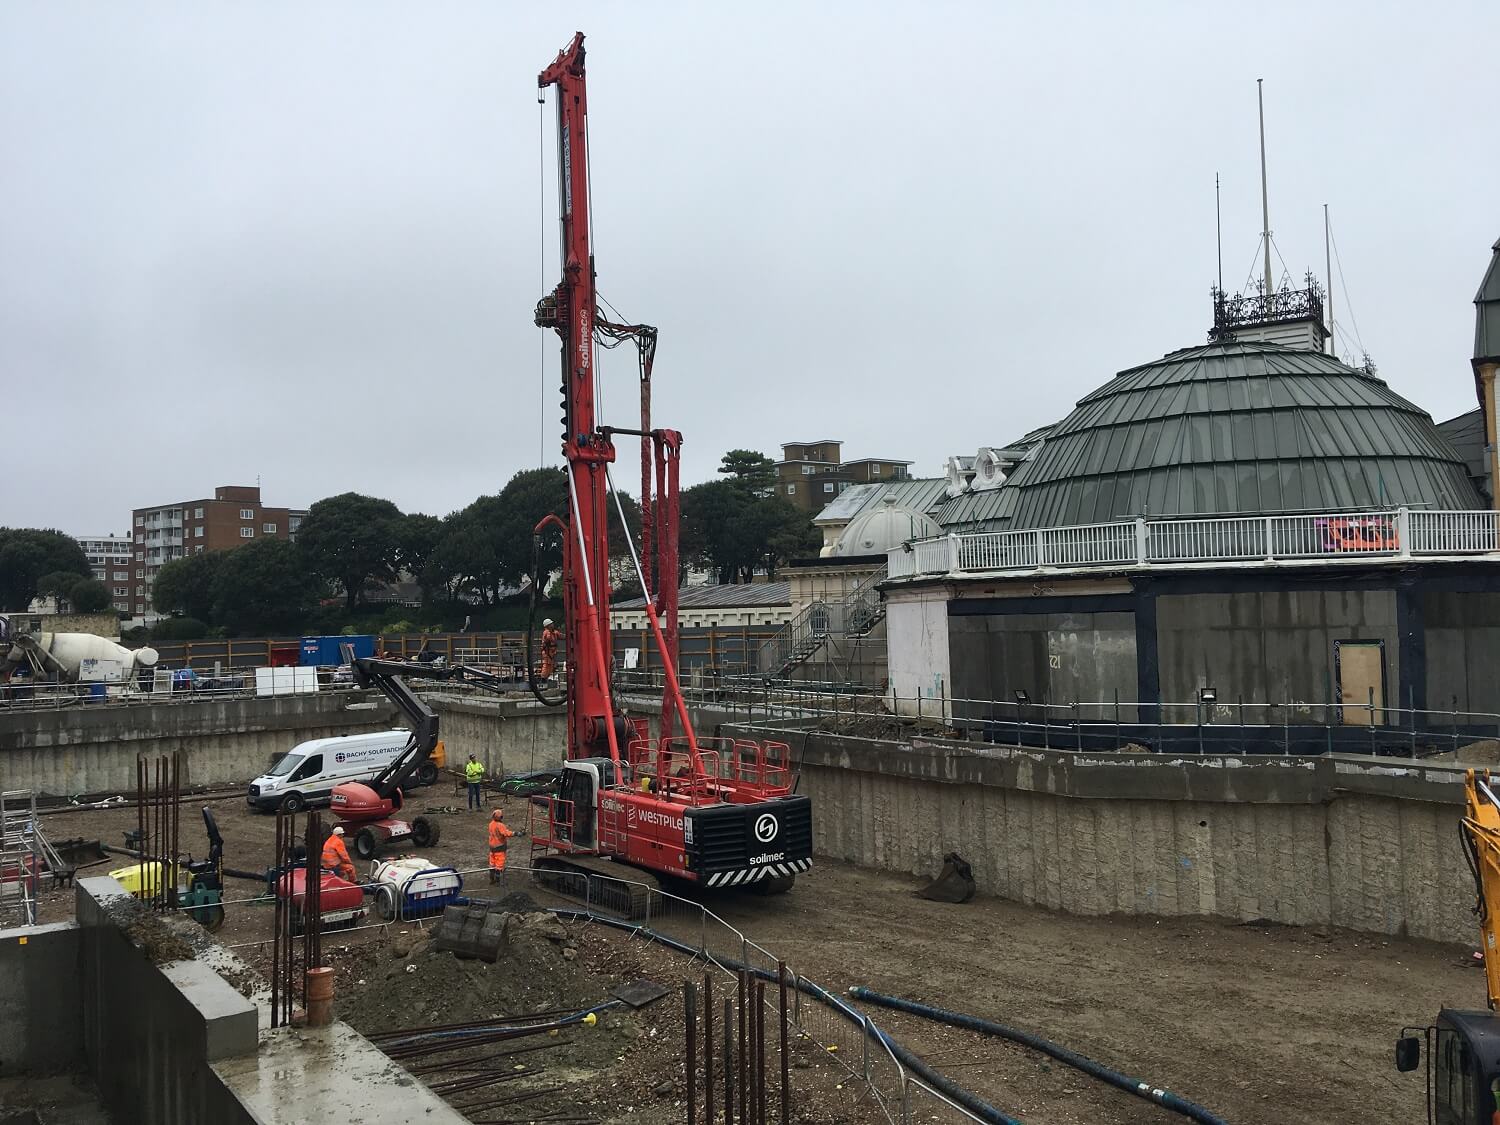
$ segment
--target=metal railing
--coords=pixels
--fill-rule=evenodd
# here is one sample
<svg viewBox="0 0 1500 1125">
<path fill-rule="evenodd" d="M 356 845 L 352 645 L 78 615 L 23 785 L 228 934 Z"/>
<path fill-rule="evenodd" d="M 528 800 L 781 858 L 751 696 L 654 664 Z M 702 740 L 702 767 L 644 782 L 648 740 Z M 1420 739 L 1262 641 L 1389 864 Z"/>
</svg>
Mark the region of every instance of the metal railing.
<svg viewBox="0 0 1500 1125">
<path fill-rule="evenodd" d="M 774 676 L 781 675 L 812 658 L 833 637 L 859 638 L 867 635 L 884 616 L 884 606 L 878 587 L 888 576 L 886 566 L 882 565 L 864 577 L 844 594 L 811 602 L 758 649 L 756 668 L 762 673 Z"/>
<path fill-rule="evenodd" d="M 1150 519 L 1039 529 L 951 534 L 911 542 L 888 553 L 888 568 L 891 579 L 932 574 L 1104 566 L 1127 566 L 1250 561 L 1340 562 L 1398 557 L 1500 554 L 1500 511 L 1436 511 L 1397 509 L 1203 518 Z"/>
</svg>

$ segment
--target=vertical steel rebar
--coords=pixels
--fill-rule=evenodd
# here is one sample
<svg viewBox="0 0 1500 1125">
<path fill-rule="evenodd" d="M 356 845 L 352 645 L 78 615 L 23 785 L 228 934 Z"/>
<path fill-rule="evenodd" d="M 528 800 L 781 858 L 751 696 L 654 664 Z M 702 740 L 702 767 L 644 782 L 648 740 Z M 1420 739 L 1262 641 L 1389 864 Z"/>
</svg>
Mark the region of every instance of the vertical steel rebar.
<svg viewBox="0 0 1500 1125">
<path fill-rule="evenodd" d="M 787 968 L 784 961 L 779 961 L 778 966 L 779 1019 L 780 1115 L 780 1125 L 790 1125 L 790 1097 L 788 1037 L 788 1005 Z"/>
<path fill-rule="evenodd" d="M 713 1125 L 715 1092 L 714 1077 L 714 999 L 711 973 L 705 973 L 703 985 L 704 1045 L 704 1117 L 705 1125 Z"/>
<path fill-rule="evenodd" d="M 685 1068 L 687 1115 L 687 1125 L 697 1125 L 696 1051 L 697 1039 L 697 1025 L 696 1014 L 697 992 L 694 982 L 684 980 L 683 985 L 684 998 L 685 1054 Z"/>
<path fill-rule="evenodd" d="M 279 875 L 273 888 L 273 947 L 271 981 L 271 1028 L 279 1027 L 280 1002 L 279 979 L 280 971 L 280 936 L 282 921 L 282 897 L 280 893 L 280 880 Z M 273 869 L 280 866 L 283 848 L 284 813 L 279 807 L 276 811 L 275 840 L 272 859 Z"/>
<path fill-rule="evenodd" d="M 727 997 L 723 1000 L 723 1053 L 722 1064 L 724 1096 L 725 1125 L 734 1125 L 734 1063 L 732 1046 L 733 1001 Z"/>
<path fill-rule="evenodd" d="M 178 859 L 180 849 L 181 751 L 174 751 L 172 757 L 172 793 L 171 797 L 172 831 L 171 859 L 172 863 L 171 879 L 168 894 L 168 908 L 175 909 L 178 905 Z"/>
<path fill-rule="evenodd" d="M 754 985 L 755 1003 L 754 1007 L 756 1060 L 755 1064 L 756 1110 L 755 1121 L 756 1125 L 766 1125 L 767 1105 L 765 1037 L 765 983 L 757 980 Z"/>
<path fill-rule="evenodd" d="M 738 974 L 738 1014 L 737 1071 L 739 1103 L 741 1107 L 742 1119 L 748 1124 L 751 1120 L 751 1111 L 748 1089 L 749 1072 L 747 1047 L 748 1043 L 748 973 L 742 969 Z"/>
</svg>

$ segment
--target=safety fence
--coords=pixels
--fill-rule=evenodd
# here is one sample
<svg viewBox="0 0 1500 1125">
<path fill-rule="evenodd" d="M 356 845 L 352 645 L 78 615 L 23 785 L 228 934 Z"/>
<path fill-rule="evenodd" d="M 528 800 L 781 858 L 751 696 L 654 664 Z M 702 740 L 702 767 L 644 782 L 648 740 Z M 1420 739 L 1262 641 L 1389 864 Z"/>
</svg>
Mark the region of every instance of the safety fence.
<svg viewBox="0 0 1500 1125">
<path fill-rule="evenodd" d="M 889 552 L 888 567 L 891 578 L 955 573 L 1110 566 L 1152 567 L 1167 564 L 1266 561 L 1354 561 L 1395 557 L 1469 556 L 1500 553 L 1500 511 L 1413 511 L 1404 507 L 1395 509 L 1201 518 L 1149 519 L 1025 530 L 957 533 L 913 541 Z"/>
<path fill-rule="evenodd" d="M 499 874 L 486 867 L 460 870 L 456 873 L 474 884 L 467 888 L 468 901 L 505 901 L 513 909 L 524 909 L 523 893 L 539 908 L 623 931 L 639 938 L 660 941 L 711 968 L 731 991 L 741 968 L 763 981 L 789 983 L 790 1021 L 798 1037 L 788 1050 L 817 1052 L 854 1080 L 847 1092 L 866 1112 L 860 1119 L 899 1125 L 926 1123 L 966 1125 L 982 1120 L 921 1081 L 899 1062 L 875 1021 L 810 979 L 703 904 L 621 876 L 541 869 L 512 862 Z M 335 931 L 342 934 L 383 928 L 403 920 L 385 885 L 373 882 L 361 886 L 376 899 L 378 920 Z M 765 1013 L 770 1024 L 780 1019 L 775 992 L 768 989 Z M 269 895 L 226 900 L 224 907 L 265 902 Z M 232 950 L 273 944 L 268 940 L 230 944 Z M 780 1052 L 779 1044 L 768 1040 L 767 1052 Z M 180 908 L 190 915 L 195 907 Z"/>
</svg>

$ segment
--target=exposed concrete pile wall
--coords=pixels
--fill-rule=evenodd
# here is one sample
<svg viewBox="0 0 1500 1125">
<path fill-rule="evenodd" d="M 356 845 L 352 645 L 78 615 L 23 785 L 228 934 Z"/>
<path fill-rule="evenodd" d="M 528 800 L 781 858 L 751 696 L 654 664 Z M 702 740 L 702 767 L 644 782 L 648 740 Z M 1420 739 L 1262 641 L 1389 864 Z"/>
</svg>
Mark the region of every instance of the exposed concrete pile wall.
<svg viewBox="0 0 1500 1125">
<path fill-rule="evenodd" d="M 1211 915 L 1303 925 L 1326 924 L 1448 941 L 1473 941 L 1472 888 L 1458 841 L 1463 769 L 1348 757 L 1179 759 L 1156 755 L 1094 755 L 940 743 L 905 745 L 814 733 L 801 748 L 802 790 L 814 799 L 815 850 L 821 855 L 914 875 L 935 874 L 944 852 L 955 849 L 971 862 L 981 891 L 1027 903 L 1083 914 Z M 750 738 L 757 731 L 724 728 Z"/>
<path fill-rule="evenodd" d="M 329 692 L 312 695 L 159 702 L 52 710 L 0 712 L 0 773 L 6 787 L 58 794 L 94 793 L 135 789 L 135 756 L 183 751 L 185 784 L 206 785 L 242 782 L 262 772 L 274 756 L 307 739 L 393 728 L 403 724 L 392 706 L 377 694 L 357 692 Z"/>
<path fill-rule="evenodd" d="M 494 778 L 553 767 L 563 759 L 566 741 L 566 715 L 562 708 L 547 708 L 533 700 L 496 699 L 478 695 L 452 695 L 433 693 L 425 698 L 439 718 L 439 733 L 445 748 L 449 769 L 460 770 L 471 752 L 485 765 L 487 777 Z"/>
</svg>

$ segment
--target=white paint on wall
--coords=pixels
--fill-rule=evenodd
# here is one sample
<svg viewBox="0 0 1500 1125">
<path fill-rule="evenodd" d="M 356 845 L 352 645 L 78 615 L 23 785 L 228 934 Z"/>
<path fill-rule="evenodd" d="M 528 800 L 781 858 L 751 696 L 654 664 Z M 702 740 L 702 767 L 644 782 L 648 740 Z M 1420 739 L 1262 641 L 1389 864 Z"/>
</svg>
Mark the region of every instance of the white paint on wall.
<svg viewBox="0 0 1500 1125">
<path fill-rule="evenodd" d="M 935 716 L 941 708 L 945 718 L 951 717 L 951 686 L 947 606 L 949 598 L 946 589 L 917 591 L 890 601 L 886 620 L 891 707 L 897 714 L 916 715 L 920 706 L 921 714 Z"/>
</svg>

